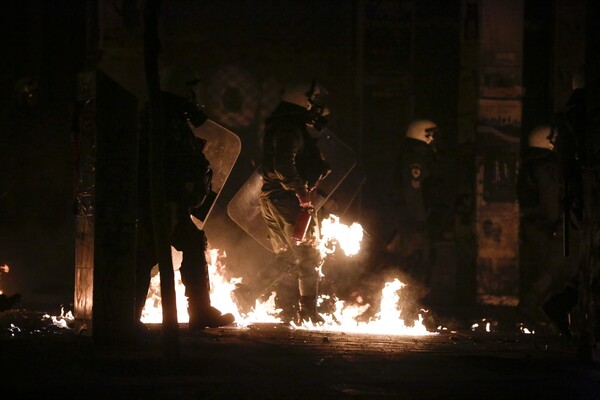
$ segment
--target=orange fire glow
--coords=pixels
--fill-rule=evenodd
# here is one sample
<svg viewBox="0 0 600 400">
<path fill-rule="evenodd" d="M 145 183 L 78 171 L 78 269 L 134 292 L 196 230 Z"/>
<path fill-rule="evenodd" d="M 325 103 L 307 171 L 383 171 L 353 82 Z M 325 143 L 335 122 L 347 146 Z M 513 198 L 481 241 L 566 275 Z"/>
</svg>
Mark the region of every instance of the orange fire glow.
<svg viewBox="0 0 600 400">
<path fill-rule="evenodd" d="M 380 310 L 368 322 L 359 322 L 364 313 L 371 308 L 371 304 L 349 305 L 335 297 L 335 311 L 331 314 L 320 314 L 325 322 L 317 325 L 305 323 L 301 326 L 291 325 L 296 329 L 395 335 L 425 335 L 430 334 L 422 323 L 422 319 L 408 323 L 400 318 L 401 307 L 399 292 L 406 285 L 397 279 L 386 283 L 381 292 Z M 208 249 L 207 254 L 211 284 L 211 304 L 224 313 L 232 313 L 236 318 L 235 326 L 243 327 L 256 323 L 277 323 L 282 321 L 278 316 L 281 310 L 275 307 L 275 292 L 264 302 L 257 300 L 254 309 L 248 314 L 242 314 L 238 309 L 231 295 L 237 283 L 241 282 L 240 278 L 228 277 L 225 265 L 226 252 L 216 249 Z M 328 218 L 323 220 L 320 226 L 320 236 L 317 246 L 321 253 L 323 260 L 339 248 L 349 257 L 358 254 L 363 236 L 362 226 L 356 222 L 349 226 L 340 223 L 338 216 L 332 215 Z M 159 323 L 163 320 L 160 299 L 160 275 L 154 273 L 142 317 L 143 323 Z M 184 323 L 188 321 L 186 306 L 187 302 L 179 273 L 176 269 L 175 275 L 178 318 L 179 322 Z M 172 248 L 173 266 L 179 266 L 181 261 L 181 253 Z"/>
<path fill-rule="evenodd" d="M 0 276 L 4 273 L 8 273 L 10 269 L 10 267 L 6 264 L 2 264 L 4 265 L 0 265 Z M 3 294 L 3 291 L 1 287 L 0 288 L 0 294 Z"/>
</svg>

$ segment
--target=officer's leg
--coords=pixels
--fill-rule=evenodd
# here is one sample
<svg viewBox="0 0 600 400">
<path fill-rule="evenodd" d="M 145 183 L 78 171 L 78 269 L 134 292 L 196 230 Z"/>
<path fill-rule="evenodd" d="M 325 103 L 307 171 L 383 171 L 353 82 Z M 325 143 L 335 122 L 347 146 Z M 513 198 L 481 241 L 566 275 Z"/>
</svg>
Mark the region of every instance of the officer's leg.
<svg viewBox="0 0 600 400">
<path fill-rule="evenodd" d="M 552 272 L 553 280 L 553 285 L 548 296 L 544 303 L 542 308 L 562 333 L 568 336 L 572 336 L 572 331 L 571 314 L 578 302 L 577 277 L 577 261 L 576 253 L 567 257 L 563 254 L 562 247 L 562 238 L 559 237 L 554 239 L 551 244 L 553 248 L 548 254 L 550 268 L 555 270 Z"/>
<path fill-rule="evenodd" d="M 559 243 L 549 238 L 548 233 L 543 230 L 526 227 L 525 230 L 531 240 L 529 242 L 538 253 L 536 257 L 537 265 L 535 269 L 537 273 L 531 277 L 531 282 L 525 282 L 525 286 L 521 297 L 517 309 L 529 322 L 540 326 L 540 328 L 546 328 L 553 332 L 557 331 L 555 324 L 544 310 L 543 306 L 550 296 L 555 285 L 560 272 L 563 257 L 559 253 L 561 248 Z"/>
<path fill-rule="evenodd" d="M 418 318 L 422 306 L 421 301 L 430 293 L 430 274 L 431 276 L 430 253 L 431 249 L 428 239 L 424 232 L 414 230 L 405 232 L 402 247 L 402 268 L 408 275 L 405 287 L 401 290 L 400 295 L 402 304 L 401 317 L 408 326 L 412 326 Z"/>
<path fill-rule="evenodd" d="M 139 322 L 142 316 L 142 313 L 147 297 L 151 279 L 151 271 L 153 267 L 157 263 L 152 227 L 148 218 L 141 218 L 138 232 L 136 263 L 135 304 L 135 321 Z"/>
<path fill-rule="evenodd" d="M 317 300 L 318 290 L 319 270 L 322 261 L 318 250 L 309 244 L 297 246 L 296 250 L 299 254 L 300 261 L 299 266 L 299 276 L 298 280 L 299 284 L 300 302 L 300 317 L 301 321 L 310 321 L 314 323 L 324 322 L 317 312 Z"/>
<path fill-rule="evenodd" d="M 180 268 L 181 277 L 185 288 L 185 294 L 188 299 L 189 326 L 191 330 L 202 329 L 206 327 L 215 327 L 228 325 L 234 322 L 233 314 L 223 314 L 211 305 L 210 294 L 210 282 L 205 252 L 207 247 L 207 241 L 204 231 L 198 229 L 188 216 L 182 216 L 177 222 L 172 237 L 173 247 L 182 252 L 182 262 Z"/>
<path fill-rule="evenodd" d="M 276 267 L 280 271 L 282 267 L 288 271 L 280 273 L 273 290 L 276 292 L 275 303 L 276 307 L 282 310 L 279 316 L 283 322 L 288 323 L 292 321 L 297 322 L 299 302 L 298 268 L 297 264 L 291 264 L 288 257 L 277 257 L 276 262 L 280 265 Z"/>
<path fill-rule="evenodd" d="M 289 298 L 295 298 L 297 303 L 297 295 L 293 295 L 294 291 L 290 283 L 290 276 L 297 274 L 297 259 L 290 244 L 290 240 L 286 232 L 291 230 L 292 225 L 288 220 L 293 218 L 292 214 L 300 207 L 290 201 L 294 200 L 296 204 L 298 200 L 285 198 L 277 199 L 262 198 L 261 203 L 261 214 L 267 226 L 268 236 L 275 255 L 275 259 L 251 278 L 244 285 L 239 285 L 234 292 L 234 296 L 239 307 L 245 312 L 249 312 L 254 305 L 256 299 L 267 297 L 276 290 L 278 307 L 284 309 L 282 317 L 286 319 L 287 314 L 292 314 L 296 311 L 292 309 L 294 300 Z M 294 284 L 297 292 L 297 279 Z"/>
</svg>

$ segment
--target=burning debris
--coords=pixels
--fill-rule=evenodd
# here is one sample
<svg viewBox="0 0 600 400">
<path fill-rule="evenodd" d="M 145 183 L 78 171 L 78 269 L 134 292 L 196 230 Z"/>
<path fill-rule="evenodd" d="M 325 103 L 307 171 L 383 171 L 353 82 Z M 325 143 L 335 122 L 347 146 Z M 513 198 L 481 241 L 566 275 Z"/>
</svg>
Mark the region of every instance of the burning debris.
<svg viewBox="0 0 600 400">
<path fill-rule="evenodd" d="M 52 316 L 48 314 L 44 314 L 42 318 L 44 320 L 50 320 L 54 326 L 64 329 L 72 329 L 74 320 L 74 317 L 71 310 L 69 310 L 65 313 L 64 307 L 61 307 L 61 312 L 59 316 Z"/>
<path fill-rule="evenodd" d="M 17 293 L 9 296 L 4 294 L 2 288 L 0 288 L 0 337 L 15 337 L 36 334 L 56 334 L 66 330 L 70 332 L 73 326 L 74 317 L 71 310 L 65 311 L 65 306 L 61 306 L 61 312 L 59 316 L 51 316 L 47 313 L 39 312 L 32 312 L 28 310 L 16 308 L 16 305 L 22 300 L 22 296 Z M 6 264 L 0 266 L 0 277 L 10 271 L 10 267 Z"/>
<path fill-rule="evenodd" d="M 65 311 L 64 306 L 61 306 L 61 311 L 59 315 L 50 315 L 50 313 L 16 308 L 0 313 L 0 338 L 13 338 L 33 336 L 73 335 L 73 328 L 74 318 L 71 311 Z"/>
</svg>

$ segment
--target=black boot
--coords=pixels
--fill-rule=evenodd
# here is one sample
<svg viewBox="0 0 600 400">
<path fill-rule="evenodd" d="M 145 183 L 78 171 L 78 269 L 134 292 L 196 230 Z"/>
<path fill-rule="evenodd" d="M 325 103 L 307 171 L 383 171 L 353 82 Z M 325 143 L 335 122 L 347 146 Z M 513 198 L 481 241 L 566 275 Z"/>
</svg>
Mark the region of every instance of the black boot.
<svg viewBox="0 0 600 400">
<path fill-rule="evenodd" d="M 235 317 L 230 313 L 223 314 L 217 309 L 211 306 L 195 306 L 191 302 L 188 307 L 189 321 L 189 331 L 196 331 L 208 328 L 215 328 L 229 325 L 235 322 Z"/>
<path fill-rule="evenodd" d="M 316 296 L 301 296 L 300 301 L 300 305 L 299 316 L 300 318 L 299 323 L 301 324 L 304 322 L 310 322 L 314 324 L 319 324 L 324 322 L 323 318 L 318 314 L 317 309 Z"/>
<path fill-rule="evenodd" d="M 188 299 L 189 330 L 192 331 L 229 325 L 235 321 L 235 317 L 231 313 L 223 314 L 217 309 L 211 306 L 210 291 L 210 283 L 207 264 L 204 255 L 197 254 L 194 252 L 187 252 L 187 259 L 185 250 L 183 258 L 180 268 L 183 282 L 186 288 L 185 293 Z M 191 266 L 199 264 L 202 264 L 201 268 L 192 268 Z M 184 266 L 186 271 L 184 277 Z"/>
<path fill-rule="evenodd" d="M 281 310 L 279 317 L 284 324 L 298 323 L 299 315 L 299 307 L 300 297 L 297 278 L 292 275 L 286 275 L 278 284 L 274 289 L 276 295 L 274 300 L 276 308 Z"/>
<path fill-rule="evenodd" d="M 208 284 L 208 274 L 206 273 L 206 279 L 200 280 L 200 284 L 190 288 L 186 287 L 186 292 L 188 299 L 189 331 L 201 330 L 205 328 L 212 328 L 230 325 L 236 320 L 232 313 L 223 314 L 217 309 L 211 306 L 210 292 L 210 288 Z"/>
<path fill-rule="evenodd" d="M 276 299 L 275 297 L 276 308 L 281 310 L 278 316 L 284 324 L 289 325 L 293 322 L 293 323 L 297 324 L 299 320 L 299 305 L 298 298 L 283 297 L 278 293 Z"/>
</svg>

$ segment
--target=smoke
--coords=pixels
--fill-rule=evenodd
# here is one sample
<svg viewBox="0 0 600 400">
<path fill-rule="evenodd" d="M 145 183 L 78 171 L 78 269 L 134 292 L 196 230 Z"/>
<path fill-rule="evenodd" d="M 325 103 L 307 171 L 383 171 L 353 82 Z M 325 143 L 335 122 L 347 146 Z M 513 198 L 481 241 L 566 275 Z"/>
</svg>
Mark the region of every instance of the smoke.
<svg viewBox="0 0 600 400">
<path fill-rule="evenodd" d="M 232 277 L 241 277 L 245 281 L 255 274 L 272 260 L 274 254 L 263 246 L 249 235 L 228 217 L 223 201 L 216 204 L 210 214 L 203 228 L 206 234 L 210 248 L 217 249 L 226 252 L 226 270 L 230 273 Z"/>
</svg>

